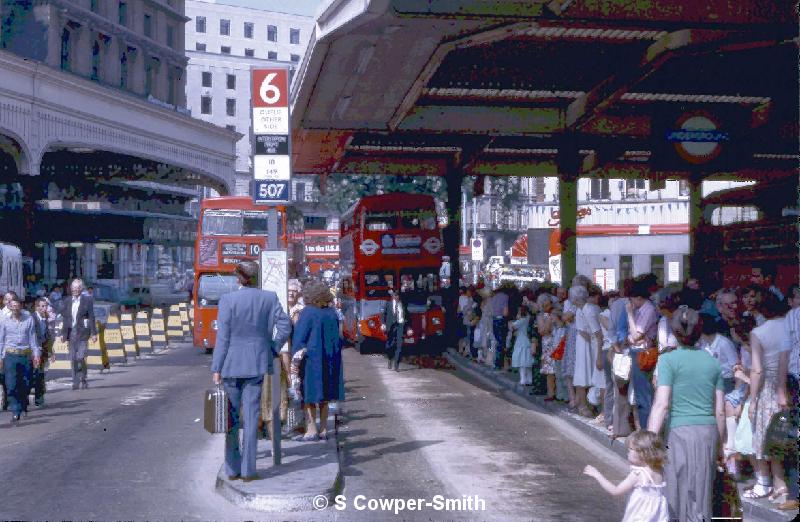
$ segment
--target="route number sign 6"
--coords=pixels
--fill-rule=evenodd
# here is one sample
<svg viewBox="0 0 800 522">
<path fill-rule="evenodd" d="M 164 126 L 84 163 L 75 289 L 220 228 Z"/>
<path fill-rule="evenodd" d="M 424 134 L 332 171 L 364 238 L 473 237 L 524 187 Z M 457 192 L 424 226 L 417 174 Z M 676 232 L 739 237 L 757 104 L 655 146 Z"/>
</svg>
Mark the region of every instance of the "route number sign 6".
<svg viewBox="0 0 800 522">
<path fill-rule="evenodd" d="M 258 69 L 253 71 L 252 76 L 253 81 L 252 90 L 254 94 L 253 99 L 253 107 L 288 107 L 288 69 Z"/>
</svg>

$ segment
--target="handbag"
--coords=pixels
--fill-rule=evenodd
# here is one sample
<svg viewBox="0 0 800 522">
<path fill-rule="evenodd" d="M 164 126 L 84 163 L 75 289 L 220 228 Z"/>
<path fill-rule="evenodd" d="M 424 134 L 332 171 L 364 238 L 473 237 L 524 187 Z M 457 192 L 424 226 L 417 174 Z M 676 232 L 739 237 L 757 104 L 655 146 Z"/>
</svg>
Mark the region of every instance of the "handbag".
<svg viewBox="0 0 800 522">
<path fill-rule="evenodd" d="M 798 416 L 797 408 L 790 410 L 786 410 L 775 413 L 771 418 L 765 434 L 765 441 L 764 446 L 766 454 L 771 455 L 783 456 L 787 454 L 792 454 L 797 452 L 797 441 L 800 434 L 800 420 Z"/>
<path fill-rule="evenodd" d="M 659 354 L 657 346 L 651 346 L 638 351 L 637 352 L 637 358 L 639 369 L 642 371 L 652 371 L 656 366 Z"/>
<path fill-rule="evenodd" d="M 551 359 L 556 360 L 562 360 L 564 356 L 565 352 L 566 338 L 565 334 L 561 339 L 557 347 L 551 355 Z"/>
<path fill-rule="evenodd" d="M 629 381 L 632 362 L 631 356 L 629 354 L 621 353 L 615 353 L 612 364 L 613 368 L 613 373 L 616 378 L 623 381 Z"/>
</svg>

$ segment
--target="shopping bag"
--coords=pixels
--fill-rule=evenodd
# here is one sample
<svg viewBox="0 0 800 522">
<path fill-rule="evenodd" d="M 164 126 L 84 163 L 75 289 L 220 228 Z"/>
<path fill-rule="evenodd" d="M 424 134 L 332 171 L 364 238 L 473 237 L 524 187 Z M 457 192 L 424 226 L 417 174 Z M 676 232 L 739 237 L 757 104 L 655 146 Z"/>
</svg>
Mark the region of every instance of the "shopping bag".
<svg viewBox="0 0 800 522">
<path fill-rule="evenodd" d="M 227 394 L 222 386 L 218 385 L 215 389 L 206 390 L 204 398 L 204 428 L 210 433 L 214 434 L 227 432 L 228 424 L 228 413 Z"/>
<path fill-rule="evenodd" d="M 630 376 L 632 360 L 630 355 L 628 354 L 615 353 L 613 360 L 613 373 L 616 378 L 623 381 L 628 381 Z"/>
</svg>

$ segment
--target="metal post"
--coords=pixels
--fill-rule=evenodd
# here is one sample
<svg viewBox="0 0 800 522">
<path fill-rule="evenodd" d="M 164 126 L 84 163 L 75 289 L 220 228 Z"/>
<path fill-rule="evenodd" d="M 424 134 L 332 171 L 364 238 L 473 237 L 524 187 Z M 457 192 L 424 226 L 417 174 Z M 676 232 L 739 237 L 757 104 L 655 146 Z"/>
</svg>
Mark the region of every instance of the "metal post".
<svg viewBox="0 0 800 522">
<path fill-rule="evenodd" d="M 461 238 L 461 246 L 468 246 L 467 235 L 466 221 L 467 205 L 466 190 L 462 187 L 462 196 L 461 229 L 462 233 Z"/>
<path fill-rule="evenodd" d="M 473 194 L 472 209 L 472 238 L 477 240 L 477 196 Z M 478 272 L 479 262 L 475 261 L 472 261 L 473 269 L 473 284 L 478 284 Z"/>
<path fill-rule="evenodd" d="M 281 362 L 279 357 L 273 358 L 273 366 L 271 378 L 271 399 L 272 421 L 272 447 L 273 465 L 277 466 L 281 464 L 281 435 L 282 429 L 280 417 L 281 389 L 280 385 L 281 377 Z M 273 206 L 268 212 L 268 225 L 267 250 L 278 250 L 278 212 Z"/>
</svg>

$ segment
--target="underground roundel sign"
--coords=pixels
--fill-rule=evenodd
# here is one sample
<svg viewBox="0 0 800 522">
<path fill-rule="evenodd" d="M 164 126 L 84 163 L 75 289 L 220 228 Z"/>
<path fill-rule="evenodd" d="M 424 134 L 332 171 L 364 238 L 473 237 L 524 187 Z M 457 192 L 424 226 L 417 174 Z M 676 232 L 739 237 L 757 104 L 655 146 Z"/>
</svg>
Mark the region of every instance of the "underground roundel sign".
<svg viewBox="0 0 800 522">
<path fill-rule="evenodd" d="M 729 141 L 730 137 L 728 133 L 720 130 L 720 124 L 710 113 L 704 112 L 692 112 L 683 114 L 676 122 L 677 129 L 668 132 L 666 137 L 668 141 L 672 142 L 678 155 L 688 163 L 699 165 L 711 162 L 719 156 L 723 148 L 723 142 Z"/>
</svg>

